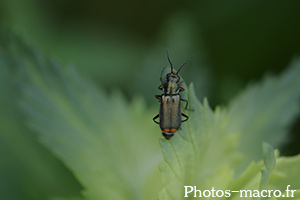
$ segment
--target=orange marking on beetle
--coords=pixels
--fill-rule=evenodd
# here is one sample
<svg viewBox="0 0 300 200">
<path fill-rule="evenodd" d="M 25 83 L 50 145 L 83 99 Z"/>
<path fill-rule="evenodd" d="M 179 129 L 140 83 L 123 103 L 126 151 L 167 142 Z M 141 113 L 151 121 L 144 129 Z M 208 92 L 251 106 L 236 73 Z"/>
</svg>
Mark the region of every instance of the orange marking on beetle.
<svg viewBox="0 0 300 200">
<path fill-rule="evenodd" d="M 173 129 L 175 128 L 171 129 L 171 133 L 172 131 L 173 133 L 177 131 L 177 129 Z"/>
<path fill-rule="evenodd" d="M 162 131 L 166 132 L 170 132 L 170 129 L 165 129 Z"/>
<path fill-rule="evenodd" d="M 182 84 L 178 85 L 181 87 L 184 85 Z"/>
</svg>

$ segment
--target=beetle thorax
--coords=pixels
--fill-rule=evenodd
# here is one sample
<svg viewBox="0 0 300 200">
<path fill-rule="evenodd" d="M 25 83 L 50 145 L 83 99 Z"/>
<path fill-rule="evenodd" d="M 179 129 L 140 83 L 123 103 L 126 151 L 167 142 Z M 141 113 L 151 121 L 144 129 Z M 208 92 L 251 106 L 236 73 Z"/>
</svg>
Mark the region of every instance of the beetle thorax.
<svg viewBox="0 0 300 200">
<path fill-rule="evenodd" d="M 165 93 L 168 94 L 172 95 L 173 94 L 177 94 L 178 92 L 178 88 L 179 88 L 176 82 L 170 81 L 168 81 L 165 86 Z"/>
<path fill-rule="evenodd" d="M 164 91 L 166 94 L 170 94 L 170 95 L 174 94 L 178 94 L 179 90 L 179 88 L 178 83 L 180 79 L 178 75 L 172 72 L 173 73 L 168 74 L 167 77 L 167 81 L 164 85 Z"/>
</svg>

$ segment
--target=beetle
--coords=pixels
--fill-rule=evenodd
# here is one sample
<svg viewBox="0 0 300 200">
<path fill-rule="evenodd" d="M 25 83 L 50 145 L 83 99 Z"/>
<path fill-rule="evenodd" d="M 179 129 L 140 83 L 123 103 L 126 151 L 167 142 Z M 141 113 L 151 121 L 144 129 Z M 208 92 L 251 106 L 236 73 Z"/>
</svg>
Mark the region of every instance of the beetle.
<svg viewBox="0 0 300 200">
<path fill-rule="evenodd" d="M 171 68 L 171 72 L 166 74 L 167 66 L 163 69 L 160 80 L 162 84 L 157 88 L 163 91 L 163 94 L 154 96 L 160 101 L 159 115 L 158 113 L 153 119 L 155 123 L 159 124 L 163 135 L 167 140 L 171 138 L 177 130 L 181 128 L 181 123 L 187 121 L 189 117 L 182 112 L 181 107 L 181 103 L 182 101 L 186 103 L 185 110 L 188 106 L 188 100 L 181 98 L 180 92 L 184 91 L 183 85 L 183 81 L 180 81 L 179 73 L 183 66 L 188 63 L 193 56 L 192 56 L 179 68 L 177 72 L 175 71 L 172 63 L 169 57 L 168 49 L 167 51 L 167 59 L 170 64 Z M 155 120 L 159 117 L 159 122 Z M 182 116 L 184 118 L 182 121 Z"/>
</svg>

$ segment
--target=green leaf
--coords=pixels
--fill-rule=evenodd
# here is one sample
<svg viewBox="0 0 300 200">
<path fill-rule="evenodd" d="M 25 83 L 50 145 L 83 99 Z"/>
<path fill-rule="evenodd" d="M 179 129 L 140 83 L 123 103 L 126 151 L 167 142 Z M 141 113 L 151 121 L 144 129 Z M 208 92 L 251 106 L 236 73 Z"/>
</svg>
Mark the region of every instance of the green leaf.
<svg viewBox="0 0 300 200">
<path fill-rule="evenodd" d="M 270 144 L 264 142 L 262 146 L 263 152 L 263 157 L 264 165 L 265 165 L 267 170 L 270 172 L 272 172 L 276 164 L 276 159 L 274 150 Z"/>
<path fill-rule="evenodd" d="M 245 155 L 244 159 L 239 168 L 239 172 L 243 171 L 246 166 L 253 160 L 257 161 L 260 159 L 262 142 L 267 142 L 276 148 L 283 144 L 286 139 L 287 127 L 299 112 L 300 82 L 300 61 L 298 57 L 291 64 L 279 77 L 266 77 L 261 84 L 252 85 L 245 90 L 236 98 L 230 103 L 228 110 L 228 122 L 227 126 L 228 132 L 236 133 L 240 134 L 240 141 L 238 146 L 238 150 Z"/>
<path fill-rule="evenodd" d="M 31 117 L 31 123 L 41 136 L 42 142 L 52 150 L 75 174 L 86 190 L 83 195 L 88 199 L 142 199 L 148 196 L 143 194 L 148 192 L 147 181 L 153 181 L 152 177 L 158 178 L 156 167 L 160 159 L 158 149 L 155 143 L 157 135 L 154 127 L 148 119 L 152 117 L 152 112 L 145 112 L 145 106 L 142 101 L 137 99 L 131 106 L 127 105 L 120 93 L 116 92 L 109 99 L 102 90 L 100 92 L 89 83 L 79 76 L 74 69 L 68 69 L 64 72 L 60 72 L 57 67 L 57 77 L 62 78 L 57 80 L 48 72 L 48 77 L 44 78 L 48 80 L 54 79 L 53 82 L 39 84 L 40 80 L 28 86 L 24 87 L 25 101 L 23 107 Z M 155 194 L 155 188 L 149 188 L 151 193 Z M 39 73 L 34 76 L 41 75 Z"/>
<path fill-rule="evenodd" d="M 261 178 L 259 188 L 260 191 L 265 189 L 266 185 L 267 185 L 270 178 L 271 174 L 275 167 L 276 163 L 276 159 L 274 150 L 271 145 L 270 145 L 267 143 L 263 143 L 262 147 L 263 155 L 263 162 L 265 167 L 261 169 Z"/>
<path fill-rule="evenodd" d="M 25 123 L 25 117 L 19 108 L 19 104 L 21 96 L 21 92 L 18 86 L 18 78 L 15 71 L 16 63 L 27 58 L 15 54 L 14 50 L 16 46 L 12 42 L 12 38 L 7 38 L 8 34 L 3 34 L 0 28 L 0 92 L 1 96 L 0 101 L 0 187 L 0 199 L 12 199 L 35 200 L 46 199 L 53 196 L 73 196 L 80 195 L 79 190 L 82 188 L 76 180 L 71 172 L 63 165 L 61 161 L 54 157 L 50 151 L 40 144 L 33 131 L 28 128 Z"/>
<path fill-rule="evenodd" d="M 259 189 L 259 184 L 260 178 L 261 176 L 260 171 L 263 166 L 263 162 L 256 163 L 252 162 L 244 172 L 238 178 L 234 179 L 231 180 L 228 186 L 228 189 L 232 190 L 230 191 L 249 190 L 255 190 Z M 232 199 L 240 199 L 240 195 L 237 193 L 233 193 L 232 195 Z"/>
<path fill-rule="evenodd" d="M 299 188 L 300 184 L 300 173 L 299 169 L 300 159 L 300 155 L 292 157 L 280 157 L 276 159 L 276 166 L 274 166 L 273 171 L 269 171 L 263 161 L 256 163 L 252 162 L 244 173 L 239 177 L 231 181 L 228 188 L 232 191 L 246 190 L 250 191 L 257 190 L 272 190 L 270 195 L 274 195 L 272 191 L 276 190 L 280 190 L 285 197 L 279 197 L 277 198 L 273 197 L 269 199 L 286 199 L 287 195 L 287 188 L 289 184 L 289 190 L 296 190 L 293 194 L 293 198 L 291 191 L 289 191 L 289 199 L 298 200 L 300 196 Z M 241 198 L 239 193 L 234 193 L 230 199 L 237 200 Z M 271 153 L 272 148 L 268 145 L 264 144 L 264 149 L 268 149 L 267 151 Z M 248 196 L 250 200 L 253 198 Z M 254 199 L 260 199 L 259 197 Z"/>
<path fill-rule="evenodd" d="M 267 183 L 265 189 L 270 190 L 280 190 L 283 196 L 275 198 L 280 200 L 289 199 L 296 200 L 300 199 L 300 172 L 299 168 L 300 164 L 300 153 L 299 155 L 291 157 L 279 157 L 276 161 L 276 165 L 269 179 L 268 184 Z"/>
<path fill-rule="evenodd" d="M 76 69 L 69 67 L 63 67 L 58 63 L 52 60 L 45 59 L 40 53 L 25 45 L 17 45 L 17 62 L 14 66 L 19 75 L 20 84 L 23 94 L 23 99 L 21 106 L 26 116 L 26 120 L 36 132 L 41 142 L 72 171 L 84 188 L 83 195 L 85 199 L 139 199 L 152 199 L 156 198 L 161 184 L 157 165 L 161 160 L 157 139 L 161 134 L 150 119 L 155 115 L 155 111 L 147 110 L 144 101 L 139 98 L 134 98 L 132 103 L 127 103 L 121 93 L 117 91 L 112 92 L 109 97 L 102 89 L 97 87 L 77 73 Z"/>
<path fill-rule="evenodd" d="M 270 178 L 269 183 L 270 187 L 275 188 L 286 189 L 286 185 L 291 185 L 291 188 L 298 189 L 300 189 L 300 172 L 299 168 L 300 164 L 300 153 L 299 155 L 291 157 L 281 157 L 277 158 L 276 162 L 276 166 Z"/>
</svg>

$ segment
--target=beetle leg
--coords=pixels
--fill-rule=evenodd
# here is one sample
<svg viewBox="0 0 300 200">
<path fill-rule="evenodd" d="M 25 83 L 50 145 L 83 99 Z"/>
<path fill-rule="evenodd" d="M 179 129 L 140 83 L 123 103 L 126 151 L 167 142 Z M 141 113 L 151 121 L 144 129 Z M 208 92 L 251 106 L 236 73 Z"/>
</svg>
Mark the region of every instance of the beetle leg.
<svg viewBox="0 0 300 200">
<path fill-rule="evenodd" d="M 163 90 L 163 84 L 158 87 L 159 90 Z"/>
<path fill-rule="evenodd" d="M 155 99 L 156 97 L 159 101 L 160 103 L 161 101 L 161 99 L 162 95 L 155 95 Z"/>
<path fill-rule="evenodd" d="M 157 114 L 153 119 L 154 122 L 158 124 L 160 123 L 155 120 L 159 117 L 159 114 Z"/>
<path fill-rule="evenodd" d="M 186 102 L 186 104 L 185 108 L 187 111 L 188 104 L 188 100 L 184 99 L 182 99 L 180 100 Z"/>
<path fill-rule="evenodd" d="M 187 119 L 185 119 L 180 122 L 184 122 L 188 120 L 190 118 L 188 116 L 183 113 L 181 113 L 182 116 L 186 118 Z"/>
<path fill-rule="evenodd" d="M 188 100 L 184 99 L 182 99 L 180 100 L 186 102 L 185 110 L 191 111 L 195 111 L 193 109 L 189 109 L 187 108 L 188 106 Z"/>
<path fill-rule="evenodd" d="M 158 124 L 161 124 L 155 120 L 159 117 L 159 114 L 157 114 L 153 119 L 154 122 Z M 159 99 L 160 102 L 161 100 L 162 95 L 155 95 L 156 98 Z"/>
<path fill-rule="evenodd" d="M 163 95 L 155 95 L 155 98 L 159 99 L 160 100 L 161 100 L 161 96 Z"/>
</svg>

